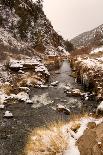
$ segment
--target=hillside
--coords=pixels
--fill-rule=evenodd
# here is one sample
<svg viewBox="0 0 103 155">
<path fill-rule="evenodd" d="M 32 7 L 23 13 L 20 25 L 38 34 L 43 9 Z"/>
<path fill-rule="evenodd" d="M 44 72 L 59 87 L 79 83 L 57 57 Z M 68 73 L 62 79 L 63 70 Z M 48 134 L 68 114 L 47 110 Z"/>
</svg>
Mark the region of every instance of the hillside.
<svg viewBox="0 0 103 155">
<path fill-rule="evenodd" d="M 103 45 L 103 24 L 94 29 L 90 31 L 86 32 L 83 33 L 76 37 L 71 40 L 71 44 L 72 42 L 76 48 L 77 46 L 77 48 L 90 46 L 91 47 L 95 47 Z"/>
<path fill-rule="evenodd" d="M 35 54 L 35 50 L 36 51 L 40 53 L 52 54 L 57 53 L 57 47 L 63 45 L 63 38 L 59 35 L 57 33 L 53 28 L 53 27 L 50 22 L 47 18 L 42 8 L 43 7 L 41 1 L 36 1 L 34 4 L 32 0 L 6 0 L 1 0 L 0 3 L 0 51 L 3 54 L 2 58 L 6 57 L 8 54 L 13 53 L 20 53 L 26 55 L 32 56 Z"/>
</svg>

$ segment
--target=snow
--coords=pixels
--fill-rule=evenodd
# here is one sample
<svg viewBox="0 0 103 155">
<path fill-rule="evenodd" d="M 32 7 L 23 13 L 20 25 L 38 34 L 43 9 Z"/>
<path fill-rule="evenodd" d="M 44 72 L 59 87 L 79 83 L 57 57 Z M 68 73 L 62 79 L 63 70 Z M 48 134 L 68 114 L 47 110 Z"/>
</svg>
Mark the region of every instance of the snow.
<svg viewBox="0 0 103 155">
<path fill-rule="evenodd" d="M 63 155 L 80 155 L 80 153 L 77 146 L 75 144 L 75 140 L 71 135 L 69 138 L 69 149 L 65 151 Z"/>
<path fill-rule="evenodd" d="M 9 118 L 13 117 L 13 115 L 10 111 L 6 111 L 4 115 L 4 117 Z"/>
<path fill-rule="evenodd" d="M 5 92 L 0 91 L 0 105 L 2 105 L 5 101 L 6 100 L 10 97 L 4 93 Z"/>
<path fill-rule="evenodd" d="M 90 54 L 94 54 L 99 52 L 103 52 L 103 45 L 102 47 L 96 48 L 92 50 Z"/>
<path fill-rule="evenodd" d="M 33 66 L 36 73 L 37 72 L 41 72 L 47 74 L 45 75 L 50 75 L 49 71 L 48 70 L 44 65 L 44 64 L 39 61 L 38 59 L 34 58 L 26 58 L 28 59 L 24 59 L 18 60 L 10 59 L 10 60 L 9 64 L 10 68 L 17 68 L 22 69 L 26 67 L 24 66 L 30 65 L 28 66 Z"/>
<path fill-rule="evenodd" d="M 52 82 L 51 85 L 52 86 L 57 86 L 59 83 L 59 81 L 54 81 L 56 82 Z"/>
<path fill-rule="evenodd" d="M 23 42 L 18 42 L 12 35 L 12 34 L 7 31 L 3 28 L 0 28 L 0 42 L 2 42 L 5 46 L 9 46 L 10 45 L 12 47 L 17 47 L 15 48 L 19 49 L 23 48 L 27 46 L 28 45 Z"/>
<path fill-rule="evenodd" d="M 103 111 L 103 101 L 102 101 L 97 108 L 97 112 L 98 110 Z"/>
<path fill-rule="evenodd" d="M 96 70 L 98 69 L 103 70 L 103 64 L 101 62 L 103 59 L 103 57 L 99 58 L 89 58 L 89 57 L 86 59 L 82 59 L 81 61 L 81 65 L 83 65 L 85 67 Z"/>
<path fill-rule="evenodd" d="M 48 94 L 49 93 L 44 93 L 41 95 L 34 95 L 32 99 L 31 99 L 33 103 L 34 103 L 32 107 L 35 108 L 42 107 L 40 106 L 51 104 L 52 102 Z"/>
<path fill-rule="evenodd" d="M 80 127 L 77 132 L 78 133 L 74 133 L 73 130 L 72 132 L 69 125 L 69 134 L 70 132 L 69 137 L 69 143 L 68 150 L 65 151 L 63 155 L 80 155 L 80 153 L 77 146 L 76 147 L 76 142 L 83 134 L 86 129 L 89 122 L 95 122 L 96 124 L 97 125 L 103 122 L 103 118 L 97 119 L 90 117 L 86 118 L 81 118 L 80 121 Z M 67 128 L 67 125 L 66 126 Z"/>
<path fill-rule="evenodd" d="M 65 50 L 66 49 L 60 46 L 58 46 L 58 49 L 66 55 L 67 55 L 67 56 L 71 54 Z"/>
<path fill-rule="evenodd" d="M 59 127 L 59 131 L 62 135 L 67 140 L 68 146 L 67 150 L 66 150 L 61 154 L 66 155 L 80 155 L 80 153 L 77 145 L 76 144 L 77 140 L 82 136 L 84 132 L 87 128 L 88 123 L 91 122 L 95 122 L 96 124 L 97 125 L 103 122 L 103 118 L 97 119 L 96 119 L 92 117 L 83 117 L 85 118 L 81 118 L 80 120 L 77 120 L 77 123 L 79 123 L 80 123 L 80 127 L 76 133 L 75 132 L 71 130 L 72 124 L 72 123 L 76 123 L 73 121 L 68 124 L 67 124 L 63 126 Z M 57 129 L 54 125 L 54 127 L 52 127 L 52 129 L 44 131 L 46 132 L 41 133 L 41 139 L 45 145 L 43 146 L 49 146 L 50 144 L 50 137 L 55 138 L 55 135 L 58 134 L 58 127 Z M 33 136 L 30 138 L 34 141 L 38 140 L 38 136 L 36 135 L 34 136 Z M 101 142 L 98 142 L 98 145 L 101 145 Z M 45 150 L 47 150 L 46 147 Z M 47 153 L 48 155 L 48 152 Z"/>
<path fill-rule="evenodd" d="M 5 107 L 6 106 L 2 104 L 1 106 L 0 104 L 0 109 L 4 109 Z"/>
<path fill-rule="evenodd" d="M 23 101 L 27 103 L 32 103 L 32 101 L 30 99 L 28 94 L 24 92 L 21 92 L 16 95 L 14 94 L 8 95 L 7 96 L 4 92 L 0 91 L 0 105 L 2 105 L 9 99 L 15 99 Z"/>
</svg>

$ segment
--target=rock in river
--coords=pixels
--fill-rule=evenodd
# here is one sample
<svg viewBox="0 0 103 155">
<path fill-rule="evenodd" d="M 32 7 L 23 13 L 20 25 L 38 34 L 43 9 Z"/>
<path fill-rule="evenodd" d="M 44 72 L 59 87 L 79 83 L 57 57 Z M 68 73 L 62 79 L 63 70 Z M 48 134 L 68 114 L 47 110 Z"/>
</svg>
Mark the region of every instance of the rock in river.
<svg viewBox="0 0 103 155">
<path fill-rule="evenodd" d="M 66 115 L 70 115 L 71 112 L 69 112 L 71 111 L 64 106 L 59 104 L 57 106 L 57 110 L 58 112 L 62 112 L 66 114 Z"/>
<path fill-rule="evenodd" d="M 59 83 L 59 81 L 54 81 L 56 82 L 52 82 L 51 85 L 52 86 L 57 86 Z"/>
<path fill-rule="evenodd" d="M 6 111 L 4 115 L 5 118 L 12 118 L 13 116 L 13 115 L 10 111 Z"/>
</svg>

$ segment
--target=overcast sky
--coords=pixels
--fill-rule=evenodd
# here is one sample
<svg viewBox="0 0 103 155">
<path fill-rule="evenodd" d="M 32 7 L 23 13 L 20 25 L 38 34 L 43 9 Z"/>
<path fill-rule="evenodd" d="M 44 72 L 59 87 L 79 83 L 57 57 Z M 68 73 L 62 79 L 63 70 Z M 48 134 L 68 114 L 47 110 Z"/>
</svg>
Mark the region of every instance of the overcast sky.
<svg viewBox="0 0 103 155">
<path fill-rule="evenodd" d="M 44 9 L 45 13 L 49 19 L 52 23 L 52 24 L 57 32 L 62 35 L 65 39 L 70 39 L 83 32 L 86 31 L 90 30 L 98 26 L 99 25 L 103 24 L 103 0 L 44 0 Z"/>
</svg>

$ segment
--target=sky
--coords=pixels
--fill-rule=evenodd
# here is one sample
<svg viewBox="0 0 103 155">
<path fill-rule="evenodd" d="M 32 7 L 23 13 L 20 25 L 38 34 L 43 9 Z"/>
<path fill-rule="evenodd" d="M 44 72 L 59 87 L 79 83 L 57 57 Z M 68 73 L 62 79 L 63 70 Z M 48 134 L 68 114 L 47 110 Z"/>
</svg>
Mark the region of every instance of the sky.
<svg viewBox="0 0 103 155">
<path fill-rule="evenodd" d="M 103 0 L 44 0 L 44 8 L 43 6 L 44 11 L 47 16 L 47 17 L 51 22 L 55 30 L 66 39 L 70 40 L 71 39 L 80 34 L 84 32 L 92 29 L 102 24 L 103 24 Z"/>
</svg>

